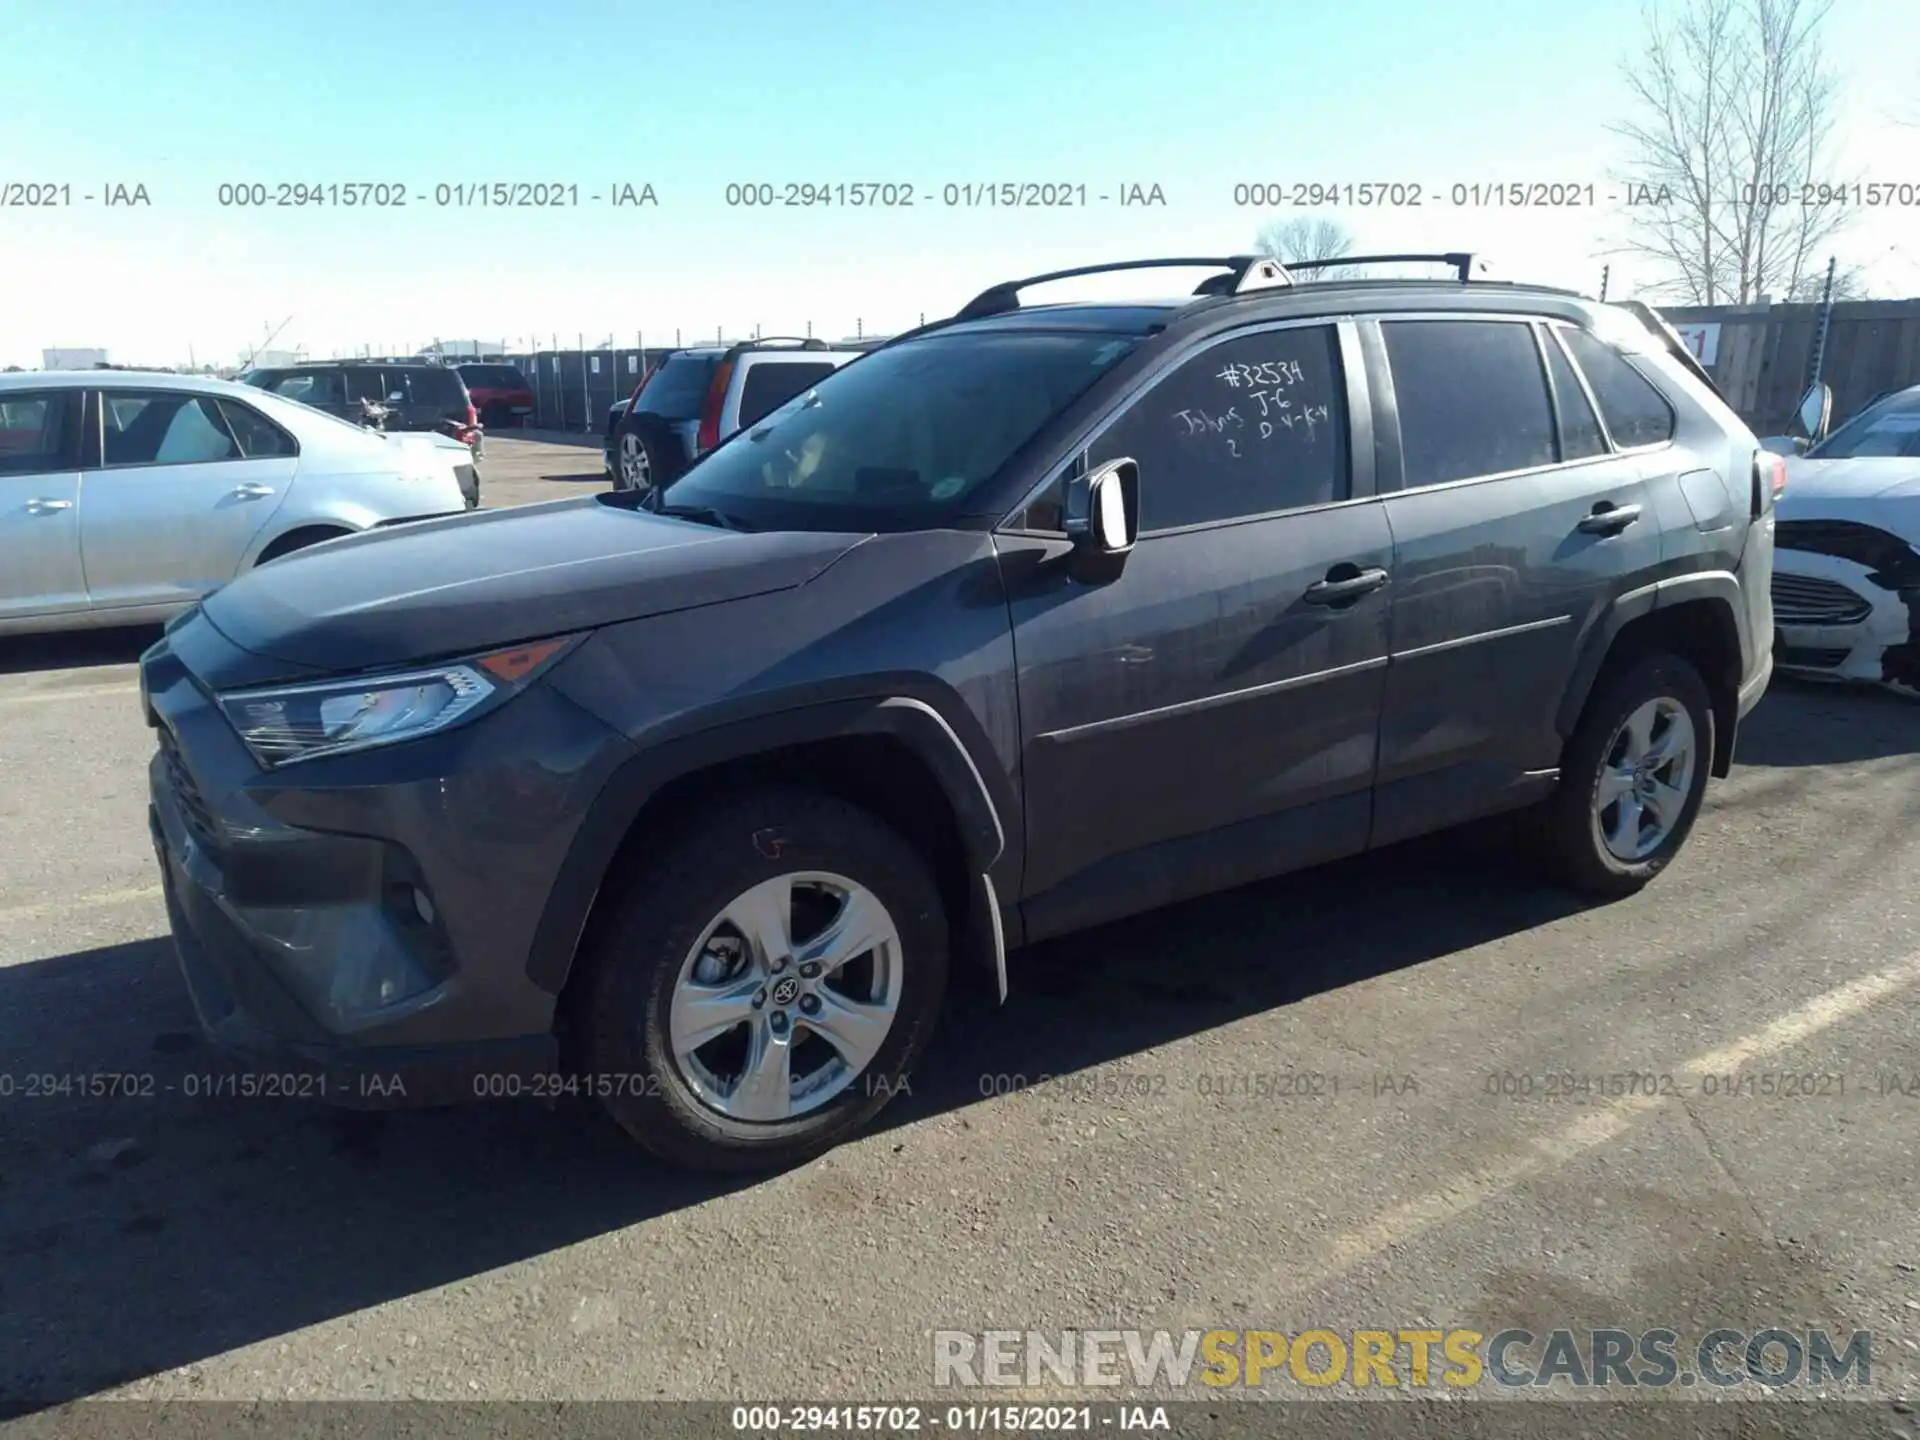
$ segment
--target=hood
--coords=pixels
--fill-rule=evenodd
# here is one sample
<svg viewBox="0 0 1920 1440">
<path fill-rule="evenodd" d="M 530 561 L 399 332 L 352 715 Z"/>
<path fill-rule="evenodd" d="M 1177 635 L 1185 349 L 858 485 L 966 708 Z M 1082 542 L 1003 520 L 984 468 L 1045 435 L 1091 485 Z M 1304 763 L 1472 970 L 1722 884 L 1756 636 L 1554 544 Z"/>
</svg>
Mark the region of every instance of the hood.
<svg viewBox="0 0 1920 1440">
<path fill-rule="evenodd" d="M 593 496 L 378 529 L 327 543 L 254 569 L 207 598 L 203 613 L 230 640 L 256 655 L 324 671 L 347 671 L 411 663 L 793 588 L 808 582 L 858 542 L 861 536 L 789 532 L 750 534 L 721 530 L 610 504 Z"/>
<path fill-rule="evenodd" d="M 1783 500 L 1800 495 L 1811 501 L 1830 498 L 1849 500 L 1867 499 L 1898 489 L 1920 491 L 1920 459 L 1900 457 L 1868 457 L 1823 460 L 1796 456 L 1787 459 L 1787 490 Z"/>
</svg>

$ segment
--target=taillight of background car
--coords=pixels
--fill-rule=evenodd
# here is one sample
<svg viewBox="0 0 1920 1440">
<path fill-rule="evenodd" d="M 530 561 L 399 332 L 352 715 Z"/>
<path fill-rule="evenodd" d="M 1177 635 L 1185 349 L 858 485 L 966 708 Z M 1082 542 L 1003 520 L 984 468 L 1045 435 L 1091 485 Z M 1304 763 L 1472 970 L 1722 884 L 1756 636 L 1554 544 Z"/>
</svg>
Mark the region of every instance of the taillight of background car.
<svg viewBox="0 0 1920 1440">
<path fill-rule="evenodd" d="M 1753 454 L 1752 516 L 1757 518 L 1766 512 L 1784 492 L 1787 486 L 1787 465 L 1784 456 L 1760 449 Z"/>
<path fill-rule="evenodd" d="M 715 370 L 704 401 L 696 439 L 696 451 L 702 454 L 714 448 L 720 441 L 719 428 L 724 399 L 731 380 L 733 363 L 729 360 L 720 363 Z"/>
</svg>

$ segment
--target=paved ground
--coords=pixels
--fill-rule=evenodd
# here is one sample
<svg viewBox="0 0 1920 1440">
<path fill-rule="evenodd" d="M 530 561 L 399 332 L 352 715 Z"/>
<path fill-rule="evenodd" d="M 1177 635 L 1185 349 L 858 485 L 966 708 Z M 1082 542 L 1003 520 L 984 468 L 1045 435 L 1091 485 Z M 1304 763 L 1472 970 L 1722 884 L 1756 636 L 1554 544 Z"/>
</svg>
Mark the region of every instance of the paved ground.
<svg viewBox="0 0 1920 1440">
<path fill-rule="evenodd" d="M 733 1186 L 660 1173 L 588 1109 L 497 1108 L 361 1118 L 278 1101 L 190 1098 L 190 1078 L 222 1068 L 198 1043 L 167 945 L 142 813 L 147 736 L 134 709 L 138 635 L 0 648 L 0 1095 L 0 1276 L 0 1408 L 99 1394 L 214 1397 L 924 1397 L 931 1392 L 930 1330 L 1006 1327 L 1532 1327 L 1871 1329 L 1877 1392 L 1901 1394 L 1920 1338 L 1920 925 L 1920 707 L 1883 696 L 1776 688 L 1751 721 L 1735 776 L 1715 788 L 1683 863 L 1636 900 L 1586 910 L 1518 875 L 1496 835 L 1432 842 L 1185 906 L 1016 956 L 1013 1001 L 996 1017 L 964 1004 L 880 1130 L 808 1168 Z M 1664 1100 L 1492 1095 L 1503 1078 L 1550 1073 L 1672 1075 L 1693 1094 Z M 495 442 L 488 498 L 585 490 L 592 463 Z M 143 1098 L 31 1095 L 36 1075 L 151 1076 Z M 1793 1099 L 1756 1093 L 1780 1074 L 1844 1077 Z M 1274 1097 L 1258 1076 L 1322 1074 L 1313 1098 Z M 1074 1087 L 994 1096 L 1010 1076 L 1072 1075 Z M 1706 1098 L 1703 1077 L 1739 1072 L 1754 1090 Z"/>
</svg>

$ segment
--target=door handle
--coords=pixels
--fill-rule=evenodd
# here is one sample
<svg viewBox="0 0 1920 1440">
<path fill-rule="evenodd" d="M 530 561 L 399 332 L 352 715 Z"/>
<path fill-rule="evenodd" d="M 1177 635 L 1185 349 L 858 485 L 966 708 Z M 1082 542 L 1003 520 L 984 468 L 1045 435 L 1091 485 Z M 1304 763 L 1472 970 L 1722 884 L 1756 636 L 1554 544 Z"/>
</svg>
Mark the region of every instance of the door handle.
<svg viewBox="0 0 1920 1440">
<path fill-rule="evenodd" d="M 1302 597 L 1307 603 L 1332 606 L 1348 603 L 1382 587 L 1388 582 L 1388 571 L 1379 568 L 1359 569 L 1350 564 L 1342 564 L 1329 571 L 1327 578 L 1308 587 Z"/>
<path fill-rule="evenodd" d="M 36 498 L 27 502 L 26 508 L 29 514 L 42 515 L 65 511 L 73 508 L 73 501 L 64 499 Z"/>
<path fill-rule="evenodd" d="M 1642 510 L 1638 504 L 1616 505 L 1603 501 L 1597 503 L 1591 512 L 1579 521 L 1577 528 L 1580 532 L 1605 536 L 1619 533 L 1638 519 Z"/>
<path fill-rule="evenodd" d="M 247 499 L 268 497 L 275 493 L 274 487 L 269 486 L 255 482 L 248 482 L 237 486 L 231 493 L 233 497 Z"/>
</svg>

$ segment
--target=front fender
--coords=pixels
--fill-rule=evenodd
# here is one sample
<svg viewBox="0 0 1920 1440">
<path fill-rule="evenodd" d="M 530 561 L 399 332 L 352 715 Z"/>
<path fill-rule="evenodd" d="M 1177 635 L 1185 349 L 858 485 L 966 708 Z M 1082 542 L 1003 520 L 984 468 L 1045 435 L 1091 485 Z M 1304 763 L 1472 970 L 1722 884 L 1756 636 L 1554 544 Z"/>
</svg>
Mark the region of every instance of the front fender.
<svg viewBox="0 0 1920 1440">
<path fill-rule="evenodd" d="M 887 736 L 906 745 L 927 767 L 949 802 L 972 872 L 983 877 L 1006 850 L 1013 819 L 1008 797 L 997 795 L 973 756 L 987 744 L 963 706 L 930 693 L 928 687 L 894 685 L 879 693 L 810 703 L 711 725 L 649 746 L 610 775 L 587 813 L 550 891 L 528 959 L 527 975 L 539 987 L 557 995 L 563 987 L 603 876 L 648 801 L 671 782 L 704 769 L 799 744 L 863 735 Z"/>
</svg>

